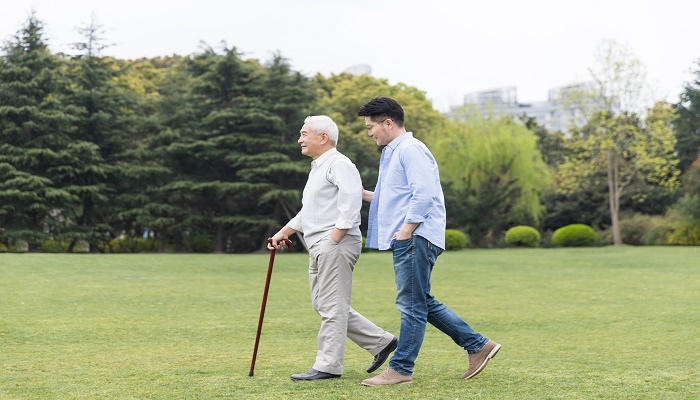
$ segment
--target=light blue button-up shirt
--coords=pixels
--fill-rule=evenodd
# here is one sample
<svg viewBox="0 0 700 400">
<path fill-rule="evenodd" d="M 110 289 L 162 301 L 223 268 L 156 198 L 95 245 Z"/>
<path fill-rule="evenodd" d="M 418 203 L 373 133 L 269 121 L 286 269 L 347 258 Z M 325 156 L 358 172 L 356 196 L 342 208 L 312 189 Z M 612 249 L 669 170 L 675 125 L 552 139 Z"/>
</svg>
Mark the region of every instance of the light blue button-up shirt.
<svg viewBox="0 0 700 400">
<path fill-rule="evenodd" d="M 437 163 L 428 148 L 420 141 L 414 138 L 410 131 L 396 138 L 383 149 L 380 164 L 378 181 L 370 207 L 367 242 L 366 247 L 386 250 L 390 248 L 391 238 L 406 223 L 415 223 L 419 224 L 413 233 L 426 239 L 443 250 L 445 245 L 446 212 Z"/>
</svg>

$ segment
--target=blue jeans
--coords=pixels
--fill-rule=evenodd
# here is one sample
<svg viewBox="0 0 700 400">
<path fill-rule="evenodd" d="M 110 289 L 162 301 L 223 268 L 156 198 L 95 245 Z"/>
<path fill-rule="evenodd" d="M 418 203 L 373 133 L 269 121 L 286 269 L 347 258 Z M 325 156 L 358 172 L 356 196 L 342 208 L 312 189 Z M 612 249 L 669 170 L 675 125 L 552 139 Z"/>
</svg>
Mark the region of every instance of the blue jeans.
<svg viewBox="0 0 700 400">
<path fill-rule="evenodd" d="M 392 246 L 397 293 L 396 304 L 401 313 L 400 335 L 397 348 L 389 363 L 390 368 L 404 375 L 412 376 L 415 362 L 424 338 L 427 322 L 428 322 L 447 335 L 458 345 L 471 354 L 479 352 L 489 340 L 473 330 L 460 316 L 430 295 L 431 283 L 431 273 L 437 258 L 443 251 L 421 236 L 415 235 L 408 240 L 392 241 Z"/>
</svg>

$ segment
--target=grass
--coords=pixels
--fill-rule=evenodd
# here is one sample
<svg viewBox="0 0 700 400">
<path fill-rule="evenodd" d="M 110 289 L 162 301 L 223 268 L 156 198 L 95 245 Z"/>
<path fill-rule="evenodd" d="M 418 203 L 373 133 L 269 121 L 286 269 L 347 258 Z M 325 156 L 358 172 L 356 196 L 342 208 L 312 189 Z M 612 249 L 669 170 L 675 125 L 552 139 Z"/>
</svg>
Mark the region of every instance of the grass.
<svg viewBox="0 0 700 400">
<path fill-rule="evenodd" d="M 0 399 L 410 399 L 692 399 L 700 394 L 699 349 L 696 345 L 700 332 L 700 248 L 642 247 L 575 249 L 469 250 L 442 254 L 433 274 L 433 294 L 464 317 L 478 331 L 504 345 L 500 353 L 479 376 L 466 382 L 460 379 L 468 362 L 461 349 L 431 326 L 417 361 L 413 385 L 372 388 L 359 386 L 372 356 L 348 342 L 343 378 L 317 382 L 292 382 L 288 375 L 310 369 L 315 356 L 318 319 L 309 302 L 306 254 L 281 254 L 277 256 L 254 377 L 248 376 L 268 260 L 268 255 L 92 255 L 0 254 Z M 383 328 L 398 334 L 400 318 L 394 304 L 393 272 L 389 253 L 363 253 L 355 272 L 353 306 Z"/>
</svg>

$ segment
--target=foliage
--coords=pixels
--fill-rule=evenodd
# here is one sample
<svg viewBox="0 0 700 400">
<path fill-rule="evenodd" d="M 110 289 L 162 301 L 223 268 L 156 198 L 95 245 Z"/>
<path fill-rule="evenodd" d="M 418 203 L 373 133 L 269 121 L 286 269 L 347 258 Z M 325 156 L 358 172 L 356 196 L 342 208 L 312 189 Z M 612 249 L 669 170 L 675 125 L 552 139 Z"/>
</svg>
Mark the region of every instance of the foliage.
<svg viewBox="0 0 700 400">
<path fill-rule="evenodd" d="M 214 234 L 214 251 L 249 252 L 260 249 L 269 235 L 296 214 L 310 165 L 294 142 L 305 115 L 328 114 L 338 123 L 341 133 L 339 149 L 355 161 L 367 189 L 376 182 L 379 152 L 355 110 L 371 98 L 381 95 L 395 97 L 406 110 L 406 127 L 429 146 L 439 161 L 450 227 L 467 231 L 478 247 L 498 244 L 507 226 L 534 225 L 545 231 L 580 221 L 604 229 L 613 217 L 605 205 L 608 170 L 608 144 L 622 139 L 614 167 L 620 171 L 619 206 L 627 211 L 661 215 L 673 202 L 674 226 L 696 220 L 700 199 L 685 179 L 682 193 L 676 186 L 670 126 L 679 126 L 678 137 L 694 138 L 697 83 L 689 84 L 679 105 L 659 104 L 645 117 L 618 101 L 618 93 L 635 94 L 638 75 L 625 75 L 624 63 L 608 63 L 610 69 L 597 77 L 598 99 L 585 105 L 605 105 L 607 113 L 590 114 L 594 123 L 575 131 L 571 140 L 560 132 L 549 132 L 531 118 L 482 118 L 463 110 L 456 124 L 435 110 L 423 91 L 403 83 L 392 85 L 386 79 L 345 74 L 309 78 L 294 70 L 279 52 L 264 63 L 248 58 L 224 43 L 217 50 L 203 43 L 201 50 L 191 55 L 121 60 L 101 55 L 109 45 L 103 28 L 94 22 L 78 29 L 81 38 L 70 55 L 51 53 L 42 23 L 33 12 L 21 29 L 3 45 L 0 60 L 0 225 L 12 231 L 13 242 L 0 238 L 9 251 L 17 251 L 17 243 L 28 244 L 32 252 L 46 245 L 54 251 L 84 251 L 87 242 L 91 252 L 192 251 L 191 238 Z M 560 192 L 552 193 L 548 166 L 557 169 Z M 692 147 L 692 141 L 676 147 L 680 155 Z M 612 50 L 606 60 L 625 60 Z M 616 137 L 593 140 L 601 131 Z M 641 72 L 633 62 L 628 72 Z M 693 176 L 691 166 L 683 176 Z M 367 209 L 362 211 L 365 228 Z"/>
<path fill-rule="evenodd" d="M 646 74 L 644 66 L 628 48 L 612 41 L 605 41 L 599 46 L 597 54 L 598 70 L 590 70 L 595 85 L 588 91 L 574 97 L 574 103 L 579 103 L 580 110 L 587 116 L 585 127 L 572 131 L 571 154 L 558 170 L 561 191 L 569 193 L 586 184 L 600 170 L 606 171 L 610 215 L 613 234 L 613 242 L 617 245 L 622 243 L 619 224 L 620 200 L 624 192 L 629 190 L 634 182 L 660 186 L 671 190 L 677 187 L 677 161 L 674 156 L 675 137 L 671 128 L 675 116 L 673 107 L 665 102 L 658 102 L 649 110 L 646 118 L 642 120 L 646 101 Z"/>
<path fill-rule="evenodd" d="M 668 236 L 668 245 L 693 246 L 700 246 L 700 223 L 683 223 L 672 227 L 673 231 Z"/>
<path fill-rule="evenodd" d="M 644 124 L 637 116 L 628 114 L 614 115 L 606 111 L 594 115 L 586 126 L 579 130 L 569 143 L 572 152 L 558 169 L 559 191 L 569 195 L 587 185 L 598 185 L 602 182 L 601 175 L 604 170 L 607 183 L 613 229 L 619 229 L 616 225 L 618 221 L 620 198 L 625 194 L 640 202 L 646 200 L 645 192 L 638 190 L 630 192 L 639 185 L 654 186 L 672 190 L 678 186 L 676 163 L 673 157 L 673 138 L 670 128 L 671 108 L 666 104 L 658 104 L 650 112 Z M 621 241 L 615 240 L 616 245 Z"/>
<path fill-rule="evenodd" d="M 644 238 L 643 244 L 651 246 L 663 246 L 669 244 L 669 236 L 673 233 L 674 229 L 672 225 L 667 223 L 663 223 L 656 226 L 650 230 Z"/>
<path fill-rule="evenodd" d="M 199 234 L 187 239 L 192 252 L 199 253 L 212 253 L 215 249 L 215 237 L 210 234 Z"/>
<path fill-rule="evenodd" d="M 462 232 L 458 230 L 452 229 L 447 229 L 445 232 L 445 242 L 446 250 L 458 250 L 462 249 L 466 247 L 468 242 L 467 236 Z"/>
<path fill-rule="evenodd" d="M 686 83 L 679 102 L 674 105 L 676 111 L 677 117 L 674 122 L 676 140 L 675 149 L 679 159 L 679 169 L 684 172 L 690 167 L 690 165 L 700 157 L 700 58 L 696 63 L 691 82 Z"/>
<path fill-rule="evenodd" d="M 9 252 L 18 253 L 25 253 L 29 251 L 29 245 L 27 241 L 19 239 L 21 240 L 15 240 L 8 248 Z"/>
<path fill-rule="evenodd" d="M 624 218 L 620 220 L 622 238 L 625 243 L 633 245 L 641 245 L 645 244 L 645 239 L 656 226 L 658 226 L 658 217 L 639 214 L 635 214 L 632 218 Z"/>
<path fill-rule="evenodd" d="M 0 57 L 0 225 L 15 229 L 18 238 L 39 240 L 47 238 L 46 230 L 61 226 L 65 220 L 63 213 L 75 200 L 75 195 L 58 183 L 75 158 L 84 151 L 81 145 L 72 141 L 70 134 L 77 110 L 73 105 L 60 101 L 69 90 L 63 60 L 49 52 L 44 32 L 43 23 L 32 13 L 22 28 L 4 47 L 5 56 Z"/>
<path fill-rule="evenodd" d="M 515 226 L 506 231 L 505 238 L 506 244 L 513 246 L 539 247 L 541 239 L 541 236 L 538 230 L 529 226 Z"/>
<path fill-rule="evenodd" d="M 98 245 L 98 248 L 101 253 L 134 253 L 151 252 L 157 250 L 157 244 L 156 240 L 149 238 L 136 237 L 131 235 L 123 235 L 117 238 L 111 239 Z"/>
<path fill-rule="evenodd" d="M 431 142 L 433 151 L 440 168 L 449 220 L 448 226 L 466 229 L 475 243 L 482 245 L 492 242 L 492 237 L 504 231 L 508 225 L 527 224 L 538 224 L 544 212 L 542 197 L 552 183 L 550 171 L 542 160 L 534 134 L 520 123 L 510 118 L 485 117 L 468 107 L 456 111 L 456 116 L 461 122 L 455 122 L 447 126 L 442 134 Z"/>
<path fill-rule="evenodd" d="M 684 196 L 678 200 L 678 202 L 668 209 L 670 213 L 679 215 L 679 218 L 690 221 L 700 221 L 700 158 L 698 158 L 686 171 L 681 180 L 684 185 Z"/>
<path fill-rule="evenodd" d="M 538 123 L 536 118 L 523 114 L 518 117 L 530 131 L 534 133 L 537 139 L 537 147 L 541 155 L 543 160 L 550 168 L 554 168 L 558 165 L 563 162 L 568 150 L 566 144 L 566 137 L 564 133 L 559 131 L 550 131 Z"/>
<path fill-rule="evenodd" d="M 583 224 L 571 224 L 557 229 L 553 234 L 552 241 L 556 246 L 563 247 L 580 247 L 591 246 L 595 244 L 597 239 L 596 232 L 590 226 Z"/>
<path fill-rule="evenodd" d="M 63 240 L 57 239 L 48 239 L 41 242 L 41 251 L 48 253 L 65 253 L 68 247 L 68 243 Z"/>
<path fill-rule="evenodd" d="M 658 216 L 647 215 L 636 213 L 628 217 L 623 216 L 620 221 L 621 234 L 624 243 L 632 245 L 667 245 L 667 240 L 658 241 L 659 236 L 664 230 L 657 231 L 657 227 L 669 223 L 668 219 Z M 598 233 L 598 243 L 602 245 L 613 244 L 612 236 L 612 232 L 609 228 Z"/>
</svg>

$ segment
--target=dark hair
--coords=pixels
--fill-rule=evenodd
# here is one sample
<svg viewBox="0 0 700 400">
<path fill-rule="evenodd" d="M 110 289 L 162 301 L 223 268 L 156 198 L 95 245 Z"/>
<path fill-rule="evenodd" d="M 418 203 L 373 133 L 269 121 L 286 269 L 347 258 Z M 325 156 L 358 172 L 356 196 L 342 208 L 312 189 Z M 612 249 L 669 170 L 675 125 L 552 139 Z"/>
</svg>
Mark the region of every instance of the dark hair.
<svg viewBox="0 0 700 400">
<path fill-rule="evenodd" d="M 357 110 L 358 116 L 369 116 L 375 121 L 382 118 L 392 119 L 398 126 L 403 127 L 404 123 L 404 112 L 401 106 L 394 99 L 386 97 L 375 97 Z"/>
</svg>

